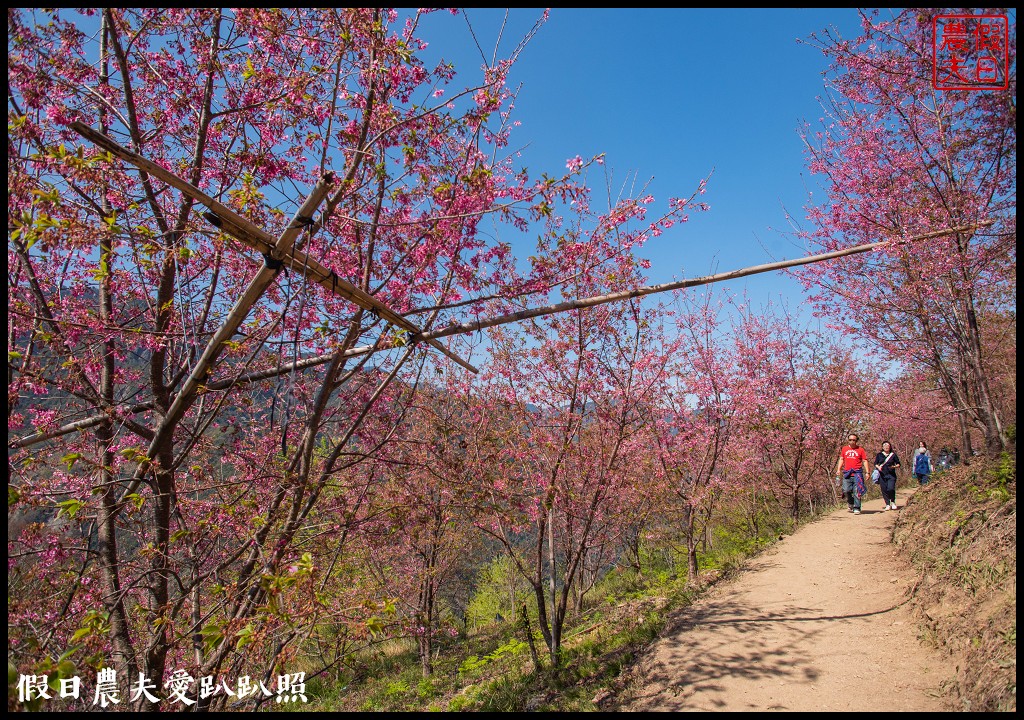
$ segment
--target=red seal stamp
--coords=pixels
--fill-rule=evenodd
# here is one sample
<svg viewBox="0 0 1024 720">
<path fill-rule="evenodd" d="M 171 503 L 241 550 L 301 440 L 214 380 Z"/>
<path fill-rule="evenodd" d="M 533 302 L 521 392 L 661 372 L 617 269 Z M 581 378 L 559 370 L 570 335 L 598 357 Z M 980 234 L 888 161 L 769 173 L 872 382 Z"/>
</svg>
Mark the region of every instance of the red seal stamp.
<svg viewBox="0 0 1024 720">
<path fill-rule="evenodd" d="M 1007 89 L 1009 84 L 1008 21 L 1007 15 L 984 14 L 980 15 L 947 14 L 935 16 L 933 20 L 933 86 L 938 90 L 978 90 Z"/>
</svg>

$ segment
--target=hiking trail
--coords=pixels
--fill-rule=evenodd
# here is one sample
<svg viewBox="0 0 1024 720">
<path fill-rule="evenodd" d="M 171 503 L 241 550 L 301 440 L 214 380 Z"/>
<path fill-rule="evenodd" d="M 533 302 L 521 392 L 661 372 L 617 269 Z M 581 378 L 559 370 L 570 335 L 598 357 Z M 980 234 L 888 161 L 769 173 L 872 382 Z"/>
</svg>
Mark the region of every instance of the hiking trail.
<svg viewBox="0 0 1024 720">
<path fill-rule="evenodd" d="M 952 661 L 919 639 L 919 627 L 908 606 L 908 591 L 914 580 L 912 569 L 890 542 L 891 526 L 913 492 L 900 490 L 897 511 L 883 511 L 881 499 L 865 500 L 861 516 L 842 509 L 805 526 L 750 561 L 734 578 L 724 581 L 674 617 L 638 666 L 637 675 L 621 698 L 620 710 L 652 711 L 940 711 L 948 709 L 941 697 L 941 684 L 953 675 Z"/>
</svg>

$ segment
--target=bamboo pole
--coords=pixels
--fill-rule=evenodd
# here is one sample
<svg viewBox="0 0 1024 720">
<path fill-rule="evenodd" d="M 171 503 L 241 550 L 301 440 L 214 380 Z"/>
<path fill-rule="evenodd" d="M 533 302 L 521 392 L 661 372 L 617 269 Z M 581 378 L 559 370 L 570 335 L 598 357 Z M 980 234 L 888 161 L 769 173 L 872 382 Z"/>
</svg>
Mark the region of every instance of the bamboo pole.
<svg viewBox="0 0 1024 720">
<path fill-rule="evenodd" d="M 262 253 L 271 262 L 283 263 L 334 293 L 412 333 L 410 343 L 426 342 L 467 369 L 477 372 L 475 368 L 436 342 L 439 338 L 475 332 L 483 329 L 543 316 L 671 291 L 705 285 L 867 252 L 893 241 L 884 240 L 826 253 L 749 267 L 712 275 L 649 286 L 533 308 L 466 323 L 454 323 L 444 328 L 427 332 L 419 331 L 414 324 L 305 254 L 273 242 L 267 233 L 246 219 L 158 165 L 128 150 L 85 124 L 76 122 L 71 127 L 90 141 L 177 188 L 213 212 L 205 217 L 238 240 Z M 225 389 L 235 384 L 246 383 L 329 362 L 333 354 L 299 360 L 277 369 L 256 372 L 206 385 L 209 390 Z M 106 416 L 96 415 L 47 433 L 40 433 L 9 443 L 9 447 L 23 447 L 101 422 Z M 942 236 L 954 232 L 966 232 L 994 224 L 993 219 L 972 225 L 952 227 L 906 238 L 904 242 L 911 243 Z M 345 352 L 346 357 L 378 352 L 389 349 L 363 345 Z"/>
<path fill-rule="evenodd" d="M 89 429 L 113 418 L 111 414 L 101 413 L 62 426 L 51 431 L 35 433 L 9 442 L 8 447 L 14 449 L 26 447 L 50 439 L 81 430 Z M 135 414 L 153 409 L 156 403 L 148 402 L 132 406 L 127 410 L 127 414 Z"/>
<path fill-rule="evenodd" d="M 702 277 L 655 285 L 528 309 L 467 323 L 455 323 L 443 328 L 413 336 L 413 341 L 422 341 L 455 335 L 471 333 L 482 329 L 552 314 L 579 309 L 680 289 L 710 284 L 776 270 L 824 261 L 870 251 L 892 241 L 886 240 L 860 245 L 845 249 L 796 259 L 774 262 Z M 931 232 L 907 238 L 904 242 L 915 242 L 956 232 L 972 230 L 995 223 L 991 220 L 969 226 L 960 226 Z"/>
<path fill-rule="evenodd" d="M 704 277 L 645 287 L 525 310 L 469 323 L 454 324 L 427 334 L 435 338 L 474 332 L 484 328 L 516 322 L 531 318 L 679 289 L 709 284 L 790 267 L 818 262 L 870 251 L 891 241 L 878 241 L 824 254 L 750 267 Z M 204 386 L 206 390 L 215 391 L 325 364 L 333 358 L 332 354 L 301 359 L 275 368 L 208 383 Z M 108 414 L 98 414 L 63 426 L 55 430 L 31 435 L 9 442 L 8 447 L 12 449 L 26 447 L 49 439 L 92 427 L 109 418 Z M 971 226 L 960 226 L 910 237 L 905 242 L 915 242 L 955 232 L 968 231 L 993 224 L 994 221 L 985 221 Z M 343 354 L 346 358 L 390 349 L 368 345 L 350 349 Z M 153 403 L 144 403 L 133 407 L 128 411 L 132 414 L 152 409 Z"/>
<path fill-rule="evenodd" d="M 246 289 L 212 337 L 173 401 L 160 426 L 173 427 L 191 404 L 212 369 L 226 342 L 234 336 L 254 305 L 276 279 L 281 266 L 267 262 L 250 282 Z M 314 212 L 327 195 L 334 180 L 333 174 L 327 173 L 318 181 L 308 198 L 296 212 L 292 220 L 272 247 L 277 253 L 286 254 L 291 251 L 295 241 L 302 229 L 311 223 Z"/>
<path fill-rule="evenodd" d="M 271 264 L 281 263 L 315 283 L 416 336 L 422 332 L 415 324 L 392 310 L 386 305 L 304 253 L 289 247 L 286 252 L 278 249 L 275 240 L 265 231 L 194 186 L 157 164 L 127 149 L 83 123 L 75 121 L 71 126 L 78 133 L 101 148 L 131 163 L 140 169 L 177 189 L 211 211 L 203 215 L 209 222 L 244 244 L 264 255 Z M 423 339 L 430 345 L 459 364 L 475 373 L 478 369 L 460 358 L 435 339 Z"/>
<path fill-rule="evenodd" d="M 470 323 L 458 323 L 423 334 L 425 338 L 412 337 L 413 341 L 471 333 L 485 328 L 517 322 L 535 317 L 578 309 L 680 289 L 710 284 L 791 267 L 814 263 L 866 252 L 891 242 L 887 240 L 864 244 L 841 250 L 800 258 L 748 267 L 713 275 L 661 284 L 534 308 L 485 319 Z M 283 372 L 317 366 L 329 362 L 332 354 L 307 358 L 274 370 L 260 371 L 241 376 L 234 380 L 225 380 L 210 385 L 209 389 L 222 389 L 234 382 L 243 383 L 275 376 Z M 909 237 L 904 242 L 916 242 L 956 232 L 968 231 L 995 224 L 990 220 L 967 226 L 958 226 Z M 371 346 L 362 346 L 346 351 L 346 357 L 385 351 L 390 349 Z"/>
<path fill-rule="evenodd" d="M 334 357 L 334 352 L 326 355 L 315 356 L 284 364 L 279 367 L 260 371 L 255 371 L 236 377 L 213 381 L 201 386 L 204 391 L 216 391 L 225 390 L 237 385 L 242 385 L 287 374 L 295 371 L 326 364 Z M 100 413 L 64 425 L 54 430 L 35 433 L 8 442 L 8 447 L 14 449 L 26 447 L 57 437 L 93 427 L 112 418 L 108 413 Z M 373 346 L 367 345 L 350 349 L 341 354 L 346 358 L 368 354 L 373 351 Z M 147 402 L 131 406 L 123 412 L 133 415 L 154 409 L 155 403 Z"/>
</svg>

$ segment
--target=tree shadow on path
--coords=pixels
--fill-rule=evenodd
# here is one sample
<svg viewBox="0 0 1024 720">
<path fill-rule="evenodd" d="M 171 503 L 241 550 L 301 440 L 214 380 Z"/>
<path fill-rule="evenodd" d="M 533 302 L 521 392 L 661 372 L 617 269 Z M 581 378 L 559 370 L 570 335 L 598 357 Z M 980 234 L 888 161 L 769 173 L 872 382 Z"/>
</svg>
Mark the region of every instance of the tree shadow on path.
<svg viewBox="0 0 1024 720">
<path fill-rule="evenodd" d="M 906 600 L 886 608 L 869 612 L 845 614 L 822 614 L 819 609 L 794 605 L 752 615 L 749 605 L 727 601 L 691 610 L 668 628 L 657 659 L 646 672 L 646 685 L 660 691 L 637 699 L 643 706 L 647 700 L 655 701 L 659 711 L 675 711 L 725 709 L 726 701 L 715 697 L 727 691 L 719 681 L 727 678 L 734 682 L 737 678 L 756 683 L 799 683 L 812 686 L 820 679 L 819 656 L 809 652 L 821 634 L 836 629 L 836 624 L 879 618 L 905 604 Z M 686 638 L 701 630 L 705 636 L 698 648 Z M 787 710 L 782 704 L 767 709 Z M 751 702 L 749 709 L 765 709 Z M 732 701 L 730 709 L 737 709 Z"/>
</svg>

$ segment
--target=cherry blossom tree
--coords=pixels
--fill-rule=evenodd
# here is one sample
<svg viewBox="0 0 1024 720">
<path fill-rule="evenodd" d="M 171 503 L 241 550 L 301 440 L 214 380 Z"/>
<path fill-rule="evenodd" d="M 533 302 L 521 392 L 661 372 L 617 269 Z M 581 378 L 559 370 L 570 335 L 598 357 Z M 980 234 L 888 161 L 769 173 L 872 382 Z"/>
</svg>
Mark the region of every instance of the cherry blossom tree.
<svg viewBox="0 0 1024 720">
<path fill-rule="evenodd" d="M 865 423 L 870 429 L 870 435 L 875 444 L 879 445 L 886 440 L 892 442 L 903 462 L 903 472 L 911 473 L 910 463 L 915 449 L 922 440 L 926 442 L 929 448 L 956 447 L 959 441 L 960 429 L 956 412 L 951 406 L 939 383 L 925 374 L 909 372 L 894 378 L 888 378 L 872 387 L 868 396 L 869 407 L 864 415 Z"/>
<path fill-rule="evenodd" d="M 840 346 L 820 335 L 796 327 L 792 318 L 771 308 L 755 312 L 748 303 L 739 307 L 741 317 L 735 331 L 736 352 L 738 368 L 734 392 L 745 401 L 740 404 L 737 435 L 734 452 L 745 461 L 745 475 L 752 476 L 760 488 L 777 492 L 787 500 L 789 512 L 794 522 L 799 520 L 802 500 L 811 503 L 834 494 L 832 481 L 836 459 L 845 433 L 867 420 L 871 389 L 862 363 L 858 363 L 850 348 Z"/>
<path fill-rule="evenodd" d="M 256 9 L 86 10 L 19 10 L 9 13 L 9 413 L 14 595 L 8 651 L 21 667 L 71 651 L 75 662 L 111 664 L 125 678 L 147 677 L 160 685 L 174 668 L 212 676 L 257 659 L 266 674 L 312 627 L 292 620 L 286 608 L 323 618 L 323 589 L 333 569 L 312 528 L 353 504 L 381 477 L 355 471 L 389 441 L 406 412 L 424 362 L 423 344 L 408 343 L 410 317 L 424 330 L 491 305 L 509 307 L 530 294 L 542 297 L 587 269 L 625 256 L 618 229 L 643 217 L 649 198 L 623 197 L 604 214 L 578 215 L 590 226 L 558 229 L 558 208 L 585 198 L 579 175 L 588 164 L 574 158 L 564 176 L 531 181 L 507 150 L 513 97 L 505 82 L 521 45 L 468 86 L 458 85 L 452 66 L 423 67 L 418 12 L 401 21 L 395 11 L 371 9 Z M 533 261 L 517 265 L 508 244 L 477 230 L 486 215 L 519 232 L 532 220 L 548 226 Z M 262 259 L 243 246 L 230 212 L 272 237 Z M 129 167 L 90 140 L 84 122 L 141 159 Z M 199 192 L 223 206 L 222 213 L 199 213 Z M 627 236 L 635 244 L 658 227 L 653 224 Z M 169 171 L 193 189 L 163 180 Z M 202 699 L 202 707 L 224 703 L 222 696 Z"/>
<path fill-rule="evenodd" d="M 363 529 L 367 550 L 377 570 L 377 580 L 388 596 L 398 597 L 406 608 L 408 631 L 416 639 L 423 676 L 431 675 L 435 636 L 455 629 L 451 622 L 445 628 L 439 614 L 442 587 L 463 566 L 480 543 L 474 521 L 477 517 L 476 499 L 482 486 L 468 445 L 485 427 L 489 418 L 474 393 L 467 373 L 449 363 L 442 372 L 444 384 L 434 383 L 420 390 L 400 430 L 379 463 L 386 479 L 379 489 L 379 501 L 375 503 L 378 520 Z"/>
<path fill-rule="evenodd" d="M 551 667 L 559 666 L 563 633 L 573 591 L 592 552 L 620 537 L 632 518 L 630 511 L 650 480 L 651 463 L 644 461 L 654 442 L 649 430 L 666 361 L 665 347 L 658 342 L 657 317 L 633 303 L 553 316 L 542 322 L 531 323 L 525 333 L 515 336 L 496 332 L 492 388 L 514 413 L 496 463 L 499 476 L 493 486 L 493 512 L 482 527 L 504 544 L 533 591 Z M 612 273 L 621 283 L 637 273 L 630 259 L 624 257 Z M 575 285 L 581 289 L 594 286 L 594 279 Z"/>
<path fill-rule="evenodd" d="M 683 302 L 674 322 L 681 339 L 670 367 L 656 428 L 658 459 L 667 484 L 669 507 L 678 512 L 687 558 L 687 578 L 694 583 L 699 578 L 698 543 L 712 518 L 726 478 L 726 459 L 737 401 L 735 381 L 735 357 L 722 321 L 723 301 L 710 291 L 699 299 Z"/>
<path fill-rule="evenodd" d="M 830 29 L 810 39 L 833 62 L 826 76 L 828 93 L 820 128 L 803 128 L 810 170 L 821 177 L 825 197 L 808 208 L 813 229 L 802 234 L 813 250 L 831 249 L 872 239 L 892 240 L 880 251 L 835 263 L 810 266 L 801 274 L 819 307 L 848 332 L 856 332 L 875 353 L 936 376 L 960 417 L 963 448 L 970 454 L 972 429 L 982 434 L 987 451 L 994 454 L 1007 446 L 1006 425 L 990 368 L 993 347 L 986 345 L 985 318 L 1012 308 L 1015 283 L 1016 144 L 1015 123 L 1015 25 L 1009 31 L 1009 87 L 1005 90 L 938 91 L 933 87 L 932 20 L 940 10 L 906 9 L 886 18 L 878 11 L 862 13 L 862 35 L 848 40 Z M 908 236 L 942 228 L 964 228 L 924 242 L 903 243 Z"/>
</svg>

